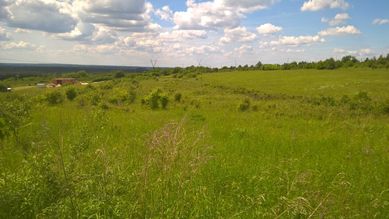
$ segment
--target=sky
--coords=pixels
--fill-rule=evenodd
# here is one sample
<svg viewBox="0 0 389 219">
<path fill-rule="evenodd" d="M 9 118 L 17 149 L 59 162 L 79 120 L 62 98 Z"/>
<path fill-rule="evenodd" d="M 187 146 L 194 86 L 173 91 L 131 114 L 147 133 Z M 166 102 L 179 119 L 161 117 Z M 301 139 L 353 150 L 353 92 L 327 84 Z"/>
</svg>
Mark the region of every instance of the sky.
<svg viewBox="0 0 389 219">
<path fill-rule="evenodd" d="M 86 64 L 105 65 L 150 66 L 153 59 L 161 67 L 168 67 L 197 65 L 215 67 L 263 63 L 282 63 L 294 61 L 314 61 L 332 57 L 339 59 L 346 55 L 353 55 L 360 59 L 389 53 L 389 0 L 198 0 L 152 0 L 148 1 L 138 0 L 0 0 L 0 62 Z"/>
</svg>

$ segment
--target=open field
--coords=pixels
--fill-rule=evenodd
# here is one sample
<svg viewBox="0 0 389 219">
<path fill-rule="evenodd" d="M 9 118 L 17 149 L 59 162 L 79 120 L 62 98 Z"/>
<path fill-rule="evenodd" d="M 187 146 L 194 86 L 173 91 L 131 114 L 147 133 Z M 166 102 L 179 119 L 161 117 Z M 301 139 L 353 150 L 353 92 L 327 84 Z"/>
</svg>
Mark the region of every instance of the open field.
<svg viewBox="0 0 389 219">
<path fill-rule="evenodd" d="M 12 130 L 3 127 L 0 119 L 0 218 L 192 218 L 388 218 L 389 208 L 389 69 L 350 69 L 332 70 L 240 71 L 204 74 L 194 77 L 152 76 L 145 74 L 128 74 L 124 77 L 86 86 L 69 86 L 53 89 L 26 88 L 10 93 L 0 93 L 0 101 L 5 118 L 10 118 L 15 126 Z M 50 94 L 58 91 L 64 100 L 51 102 Z M 66 99 L 65 93 L 72 88 L 77 92 L 74 100 Z M 156 109 L 152 109 L 154 96 L 158 100 Z M 168 100 L 166 109 L 162 109 L 164 97 Z"/>
</svg>

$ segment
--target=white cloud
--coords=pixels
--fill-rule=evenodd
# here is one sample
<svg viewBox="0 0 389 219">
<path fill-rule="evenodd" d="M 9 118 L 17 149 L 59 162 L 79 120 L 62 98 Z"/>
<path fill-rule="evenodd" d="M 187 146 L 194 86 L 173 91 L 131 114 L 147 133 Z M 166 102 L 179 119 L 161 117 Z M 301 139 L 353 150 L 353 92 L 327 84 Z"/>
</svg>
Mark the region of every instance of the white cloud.
<svg viewBox="0 0 389 219">
<path fill-rule="evenodd" d="M 337 8 L 346 9 L 349 7 L 349 3 L 348 3 L 344 0 L 309 0 L 305 2 L 301 8 L 302 11 L 316 11 L 321 10 L 326 8 L 330 8 L 332 9 Z"/>
<path fill-rule="evenodd" d="M 162 9 L 157 9 L 155 13 L 158 16 L 163 20 L 167 21 L 171 21 L 173 18 L 173 12 L 169 7 L 169 6 L 165 5 L 167 6 L 163 6 Z"/>
<path fill-rule="evenodd" d="M 379 25 L 389 24 L 389 19 L 382 19 L 378 18 L 374 20 L 373 22 L 374 23 L 372 24 Z"/>
<path fill-rule="evenodd" d="M 360 57 L 364 57 L 373 55 L 373 51 L 369 48 L 367 48 L 356 50 L 349 50 L 337 48 L 336 48 L 332 51 L 335 53 L 343 55 L 351 55 Z"/>
<path fill-rule="evenodd" d="M 18 28 L 36 30 L 53 33 L 61 33 L 68 32 L 74 29 L 77 22 L 74 17 L 67 13 L 64 7 L 67 3 L 51 0 L 16 0 L 8 4 L 5 8 L 9 14 L 5 20 L 9 26 Z"/>
<path fill-rule="evenodd" d="M 280 36 L 278 40 L 274 40 L 269 42 L 260 42 L 260 47 L 263 48 L 275 46 L 294 46 L 309 45 L 314 43 L 318 43 L 325 42 L 325 40 L 319 36 L 318 35 L 312 36 L 307 35 L 305 36 Z"/>
<path fill-rule="evenodd" d="M 28 42 L 23 41 L 19 41 L 17 42 L 8 42 L 2 43 L 0 44 L 0 48 L 5 50 L 18 49 L 36 49 L 39 47 L 35 45 Z"/>
<path fill-rule="evenodd" d="M 279 26 L 276 26 L 270 23 L 266 23 L 266 24 L 261 25 L 256 29 L 259 34 L 263 34 L 264 35 L 276 33 L 282 31 L 283 28 Z"/>
<path fill-rule="evenodd" d="M 235 47 L 234 52 L 237 53 L 241 56 L 245 54 L 249 54 L 253 52 L 254 50 L 252 46 L 251 45 L 247 45 L 245 44 L 239 47 L 240 48 L 236 48 Z"/>
<path fill-rule="evenodd" d="M 346 26 L 339 27 L 329 28 L 325 30 L 319 32 L 319 35 L 322 36 L 331 36 L 348 35 L 354 35 L 361 34 L 361 31 L 354 26 L 350 25 Z"/>
<path fill-rule="evenodd" d="M 179 11 L 174 13 L 173 21 L 174 21 L 176 29 L 206 29 L 229 28 L 233 28 L 239 26 L 241 19 L 245 17 L 246 14 L 254 11 L 263 9 L 277 2 L 277 0 L 247 0 L 243 1 L 227 0 L 217 0 L 201 2 L 197 2 L 194 0 L 187 0 L 187 11 Z"/>
<path fill-rule="evenodd" d="M 2 41 L 6 41 L 10 40 L 10 36 L 8 32 L 6 32 L 6 30 L 4 28 L 0 27 L 0 42 Z"/>
<path fill-rule="evenodd" d="M 256 36 L 254 33 L 248 31 L 246 27 L 243 27 L 239 26 L 241 27 L 231 28 L 225 28 L 224 31 L 224 36 L 218 41 L 222 44 L 225 44 L 233 42 L 250 42 L 254 40 L 255 40 Z"/>
<path fill-rule="evenodd" d="M 336 14 L 336 16 L 332 19 L 328 19 L 324 18 L 323 17 L 321 21 L 325 23 L 327 23 L 331 26 L 335 26 L 337 25 L 344 24 L 347 20 L 351 18 L 349 15 L 350 14 L 344 13 L 338 13 L 340 14 Z"/>
</svg>

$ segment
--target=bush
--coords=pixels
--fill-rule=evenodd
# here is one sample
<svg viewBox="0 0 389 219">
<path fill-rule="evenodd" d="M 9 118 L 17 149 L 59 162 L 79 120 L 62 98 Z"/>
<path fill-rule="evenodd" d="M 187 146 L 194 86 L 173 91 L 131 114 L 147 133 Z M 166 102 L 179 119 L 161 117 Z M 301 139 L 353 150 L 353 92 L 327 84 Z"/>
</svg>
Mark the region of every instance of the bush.
<svg viewBox="0 0 389 219">
<path fill-rule="evenodd" d="M 134 103 L 136 99 L 136 92 L 133 90 L 129 90 L 128 95 L 128 99 L 129 103 Z"/>
<path fill-rule="evenodd" d="M 166 95 L 162 95 L 160 98 L 161 105 L 162 109 L 166 109 L 169 101 L 167 96 Z"/>
<path fill-rule="evenodd" d="M 115 78 L 121 78 L 125 77 L 125 74 L 122 72 L 120 71 L 115 73 Z"/>
<path fill-rule="evenodd" d="M 176 93 L 174 97 L 175 101 L 177 102 L 181 102 L 182 96 L 182 94 L 180 93 Z"/>
<path fill-rule="evenodd" d="M 6 84 L 0 83 L 0 92 L 7 92 L 7 90 L 8 86 Z"/>
<path fill-rule="evenodd" d="M 51 92 L 46 95 L 46 99 L 47 101 L 50 105 L 54 105 L 62 103 L 64 101 L 64 97 L 62 93 L 59 91 L 55 91 Z"/>
<path fill-rule="evenodd" d="M 242 101 L 238 106 L 238 110 L 242 112 L 246 111 L 250 109 L 250 100 L 248 99 L 246 99 Z"/>
<path fill-rule="evenodd" d="M 74 87 L 70 87 L 72 88 L 67 89 L 66 94 L 67 99 L 71 101 L 75 99 L 77 96 L 77 92 L 75 88 Z"/>
<path fill-rule="evenodd" d="M 166 109 L 167 106 L 169 101 L 167 95 L 163 94 L 161 90 L 159 89 L 157 89 L 153 91 L 147 96 L 142 100 L 142 104 L 146 104 L 147 105 L 153 110 L 157 109 L 161 107 L 162 109 Z"/>
</svg>

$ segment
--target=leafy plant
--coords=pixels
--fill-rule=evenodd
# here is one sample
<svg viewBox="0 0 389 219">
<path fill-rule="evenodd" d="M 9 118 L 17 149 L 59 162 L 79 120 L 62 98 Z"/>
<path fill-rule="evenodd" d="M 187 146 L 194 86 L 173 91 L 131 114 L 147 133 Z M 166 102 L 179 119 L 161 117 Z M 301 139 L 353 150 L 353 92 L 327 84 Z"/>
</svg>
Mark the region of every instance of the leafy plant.
<svg viewBox="0 0 389 219">
<path fill-rule="evenodd" d="M 46 95 L 46 99 L 49 104 L 51 105 L 55 105 L 60 104 L 64 101 L 64 97 L 62 93 L 59 91 L 53 91 L 51 92 Z"/>
<path fill-rule="evenodd" d="M 76 98 L 78 93 L 77 92 L 75 88 L 73 87 L 71 87 L 66 90 L 66 95 L 67 99 L 71 101 L 75 99 Z"/>
</svg>

